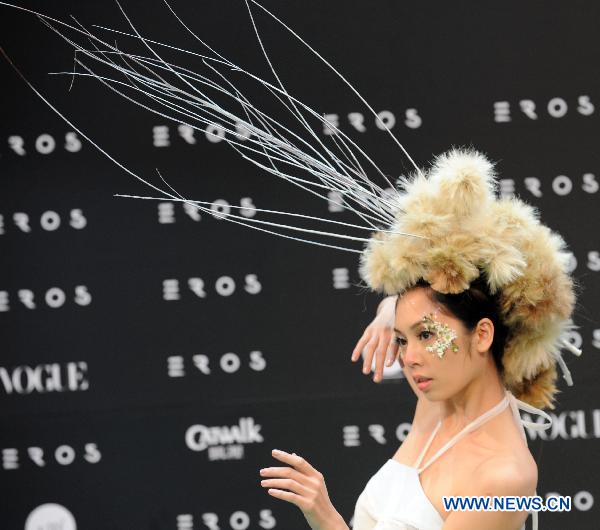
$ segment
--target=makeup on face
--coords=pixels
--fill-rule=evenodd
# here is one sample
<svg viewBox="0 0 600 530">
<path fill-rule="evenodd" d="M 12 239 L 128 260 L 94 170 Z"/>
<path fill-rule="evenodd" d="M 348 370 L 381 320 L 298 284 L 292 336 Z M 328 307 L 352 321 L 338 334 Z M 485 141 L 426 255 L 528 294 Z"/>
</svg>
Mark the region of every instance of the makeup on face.
<svg viewBox="0 0 600 530">
<path fill-rule="evenodd" d="M 436 339 L 434 343 L 425 347 L 426 351 L 430 353 L 435 353 L 441 360 L 450 346 L 453 352 L 458 352 L 458 346 L 453 342 L 457 337 L 456 331 L 446 324 L 437 320 L 434 313 L 428 313 L 423 316 L 420 322 L 415 323 L 410 327 L 411 331 L 416 331 L 419 336 L 425 331 L 434 335 Z M 400 337 L 396 337 L 396 341 L 399 345 L 401 349 L 405 345 L 406 339 Z M 395 329 L 396 333 L 403 334 Z"/>
<path fill-rule="evenodd" d="M 457 337 L 456 331 L 451 328 L 446 324 L 435 320 L 435 315 L 431 312 L 430 314 L 424 315 L 422 321 L 424 328 L 435 334 L 436 340 L 433 345 L 428 346 L 425 348 L 428 352 L 437 354 L 440 359 L 443 358 L 450 345 L 453 352 L 458 352 L 458 346 L 453 342 Z"/>
</svg>

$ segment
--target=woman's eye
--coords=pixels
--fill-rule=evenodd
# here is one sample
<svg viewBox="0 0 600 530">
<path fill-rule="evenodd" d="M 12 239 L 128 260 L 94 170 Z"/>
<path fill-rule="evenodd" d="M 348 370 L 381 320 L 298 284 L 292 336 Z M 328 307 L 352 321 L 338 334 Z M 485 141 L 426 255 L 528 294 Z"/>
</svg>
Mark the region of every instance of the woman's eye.
<svg viewBox="0 0 600 530">
<path fill-rule="evenodd" d="M 427 340 L 434 336 L 434 333 L 430 331 L 426 330 L 423 330 L 418 336 L 424 340 Z"/>
<path fill-rule="evenodd" d="M 400 346 L 405 346 L 406 344 L 406 339 L 405 339 L 401 337 L 395 337 L 395 342 Z"/>
</svg>

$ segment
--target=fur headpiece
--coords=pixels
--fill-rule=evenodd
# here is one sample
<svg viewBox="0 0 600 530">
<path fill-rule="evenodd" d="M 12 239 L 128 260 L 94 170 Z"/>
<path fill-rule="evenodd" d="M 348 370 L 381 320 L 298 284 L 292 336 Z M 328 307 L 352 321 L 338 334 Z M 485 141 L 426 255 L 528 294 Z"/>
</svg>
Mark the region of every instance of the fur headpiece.
<svg viewBox="0 0 600 530">
<path fill-rule="evenodd" d="M 563 333 L 573 326 L 571 319 L 575 301 L 574 286 L 567 269 L 569 257 L 564 240 L 541 223 L 536 209 L 515 198 L 497 199 L 495 195 L 497 181 L 492 163 L 478 151 L 454 149 L 437 157 L 430 171 L 417 174 L 414 178 L 398 181 L 402 191 L 398 200 L 394 221 L 389 232 L 375 232 L 361 256 L 360 274 L 372 289 L 389 295 L 402 293 L 423 278 L 436 291 L 447 294 L 464 292 L 481 274 L 486 278 L 490 294 L 498 293 L 501 317 L 509 331 L 503 357 L 505 386 L 519 399 L 537 407 L 554 409 L 557 376 L 556 363 L 560 364 L 568 383 L 572 384 L 560 350 L 566 348 L 577 354 L 582 353 L 562 338 Z M 425 238 L 413 238 L 394 234 L 395 231 L 419 235 Z"/>
</svg>

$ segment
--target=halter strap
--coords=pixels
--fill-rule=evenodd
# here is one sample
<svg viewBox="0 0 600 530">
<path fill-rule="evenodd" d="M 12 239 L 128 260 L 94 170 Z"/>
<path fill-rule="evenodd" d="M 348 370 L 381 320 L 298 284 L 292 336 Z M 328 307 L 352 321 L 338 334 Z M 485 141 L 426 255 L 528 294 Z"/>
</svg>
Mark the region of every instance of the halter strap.
<svg viewBox="0 0 600 530">
<path fill-rule="evenodd" d="M 505 395 L 501 402 L 471 422 L 455 435 L 441 448 L 437 452 L 423 467 L 419 467 L 435 436 L 441 427 L 443 421 L 439 420 L 433 432 L 414 466 L 419 474 L 429 467 L 430 465 L 461 439 L 468 434 L 478 428 L 483 424 L 495 416 L 499 414 L 509 406 L 509 396 Z"/>
<path fill-rule="evenodd" d="M 434 439 L 442 424 L 439 420 L 435 427 L 423 449 L 413 467 L 418 469 L 433 440 Z"/>
<path fill-rule="evenodd" d="M 417 460 L 414 467 L 419 475 L 462 438 L 475 430 L 495 416 L 503 412 L 506 408 L 510 406 L 513 417 L 520 428 L 521 436 L 527 445 L 527 439 L 525 428 L 537 431 L 544 431 L 552 427 L 553 421 L 551 417 L 545 412 L 530 405 L 516 398 L 509 390 L 505 390 L 505 396 L 498 404 L 474 420 L 453 437 L 432 457 L 428 461 L 423 467 L 419 467 L 424 457 L 431 445 L 435 437 L 442 425 L 442 421 L 439 420 Z M 546 421 L 543 423 L 527 421 L 521 418 L 519 410 L 522 410 L 531 414 L 543 417 Z M 538 530 L 538 511 L 532 511 L 532 530 Z M 520 530 L 525 530 L 525 523 Z M 537 489 L 534 494 L 537 496 Z"/>
<path fill-rule="evenodd" d="M 551 417 L 545 412 L 517 399 L 513 394 L 507 391 L 513 416 L 519 425 L 522 437 L 527 444 L 527 441 L 525 427 L 537 431 L 544 431 L 552 427 L 553 421 Z M 520 417 L 519 409 L 544 418 L 547 422 L 543 423 L 531 422 L 524 420 Z M 532 530 L 538 530 L 538 511 L 532 511 Z M 526 530 L 526 526 L 524 523 L 521 530 Z M 534 495 L 538 495 L 536 488 Z"/>
</svg>

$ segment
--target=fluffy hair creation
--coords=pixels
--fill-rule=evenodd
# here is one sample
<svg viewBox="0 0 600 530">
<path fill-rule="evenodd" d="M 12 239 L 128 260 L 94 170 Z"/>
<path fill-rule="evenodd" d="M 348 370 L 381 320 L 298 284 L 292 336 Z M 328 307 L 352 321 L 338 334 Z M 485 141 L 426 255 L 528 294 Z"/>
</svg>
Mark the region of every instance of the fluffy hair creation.
<svg viewBox="0 0 600 530">
<path fill-rule="evenodd" d="M 572 385 L 570 374 L 561 356 L 561 347 L 577 355 L 582 353 L 562 337 L 573 325 L 571 318 L 575 302 L 574 285 L 567 269 L 569 257 L 564 240 L 540 222 L 537 210 L 516 198 L 496 198 L 496 177 L 493 165 L 485 156 L 475 150 L 453 149 L 437 157 L 429 172 L 419 172 L 411 179 L 401 178 L 398 183 L 402 190 L 390 231 L 374 233 L 360 259 L 360 275 L 372 289 L 390 295 L 403 293 L 423 278 L 436 291 L 446 294 L 466 291 L 474 280 L 484 275 L 491 294 L 498 294 L 501 319 L 509 330 L 503 357 L 504 384 L 517 398 L 536 407 L 554 409 L 557 376 L 556 363 L 560 364 L 568 384 Z M 419 238 L 396 235 L 394 231 L 424 236 Z"/>
</svg>

